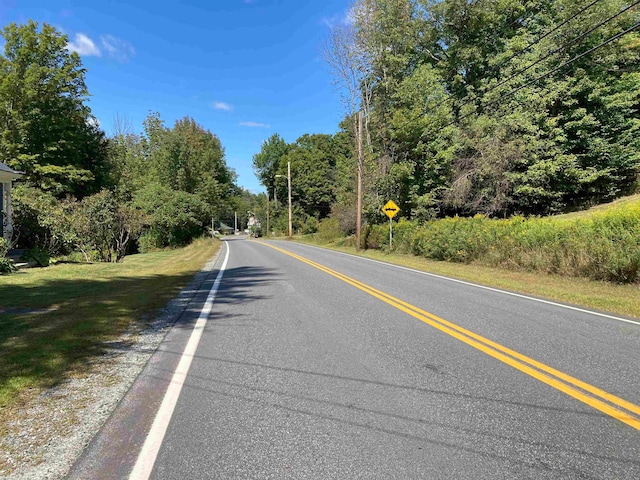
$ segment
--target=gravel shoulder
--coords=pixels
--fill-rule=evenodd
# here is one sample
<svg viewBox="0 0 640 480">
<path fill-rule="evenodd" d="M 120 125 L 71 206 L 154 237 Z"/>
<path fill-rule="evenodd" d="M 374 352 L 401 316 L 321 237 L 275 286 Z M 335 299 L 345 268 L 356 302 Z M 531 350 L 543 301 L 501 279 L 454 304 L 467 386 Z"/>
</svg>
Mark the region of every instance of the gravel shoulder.
<svg viewBox="0 0 640 480">
<path fill-rule="evenodd" d="M 185 309 L 215 265 L 217 254 L 177 297 L 168 303 L 155 320 L 143 330 L 133 329 L 107 345 L 104 355 L 94 359 L 83 374 L 69 378 L 57 386 L 37 394 L 28 395 L 22 405 L 2 413 L 2 417 L 9 418 L 0 434 L 0 478 L 11 480 L 63 479 L 89 443 L 127 392 L 167 333 Z"/>
</svg>

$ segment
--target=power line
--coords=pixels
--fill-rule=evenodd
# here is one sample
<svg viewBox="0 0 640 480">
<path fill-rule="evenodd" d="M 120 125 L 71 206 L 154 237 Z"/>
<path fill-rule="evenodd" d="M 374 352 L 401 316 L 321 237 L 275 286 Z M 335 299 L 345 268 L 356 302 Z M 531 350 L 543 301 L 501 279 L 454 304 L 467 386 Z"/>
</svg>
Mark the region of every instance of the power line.
<svg viewBox="0 0 640 480">
<path fill-rule="evenodd" d="M 575 37 L 563 45 L 540 58 L 528 66 L 518 71 L 506 79 L 493 86 L 484 92 L 485 95 L 508 82 L 517 76 L 518 76 L 527 71 L 544 60 L 566 49 L 567 47 L 584 38 L 591 33 L 619 16 L 640 3 L 640 0 L 638 0 L 632 4 L 624 8 L 614 15 L 604 20 L 590 29 L 576 37 Z"/>
<path fill-rule="evenodd" d="M 526 51 L 533 46 L 539 43 L 546 38 L 551 34 L 570 22 L 572 20 L 586 11 L 602 0 L 594 0 L 592 3 L 584 7 L 579 11 L 562 22 L 541 36 L 539 38 L 522 49 L 512 54 L 512 56 L 505 60 L 499 63 L 503 65 L 512 60 L 518 56 Z"/>
<path fill-rule="evenodd" d="M 481 106 L 485 108 L 513 95 L 522 89 L 547 77 L 555 73 L 565 67 L 604 46 L 630 33 L 634 30 L 640 27 L 640 22 L 636 23 L 636 24 L 624 31 L 619 33 L 596 46 L 578 55 L 558 66 L 548 72 L 533 79 L 490 102 Z M 477 112 L 471 112 L 460 117 L 455 121 L 447 124 L 444 128 L 453 124 Z"/>
<path fill-rule="evenodd" d="M 602 0 L 594 0 L 594 1 L 577 12 L 553 28 L 542 35 L 522 49 L 515 52 L 507 59 L 499 62 L 498 66 L 502 66 L 521 55 L 534 46 L 565 25 L 569 23 L 574 19 L 582 14 Z M 427 111 L 425 114 L 430 113 L 446 103 L 455 100 L 451 95 L 449 97 Z M 493 87 L 485 93 L 485 94 L 504 83 L 503 81 L 501 83 Z M 519 72 L 508 79 L 505 82 L 517 75 L 523 72 Z M 482 80 L 485 75 L 481 75 L 477 80 Z M 565 44 L 565 46 L 559 49 L 562 49 L 570 44 Z M 625 11 L 619 12 L 616 16 L 624 12 Z M 607 20 L 609 21 L 616 17 L 613 17 Z M 598 25 L 597 29 L 602 25 Z M 532 65 L 526 68 L 531 68 Z"/>
</svg>

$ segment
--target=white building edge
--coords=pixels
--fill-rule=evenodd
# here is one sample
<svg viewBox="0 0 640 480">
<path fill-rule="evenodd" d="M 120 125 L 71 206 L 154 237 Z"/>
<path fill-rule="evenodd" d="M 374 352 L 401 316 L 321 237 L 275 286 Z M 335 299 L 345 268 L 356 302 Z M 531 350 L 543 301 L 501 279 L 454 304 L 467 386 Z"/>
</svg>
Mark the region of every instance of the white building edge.
<svg viewBox="0 0 640 480">
<path fill-rule="evenodd" d="M 20 178 L 25 174 L 14 170 L 1 162 L 0 163 L 0 235 L 10 242 L 13 231 L 12 218 L 12 206 L 11 199 L 12 181 Z"/>
</svg>

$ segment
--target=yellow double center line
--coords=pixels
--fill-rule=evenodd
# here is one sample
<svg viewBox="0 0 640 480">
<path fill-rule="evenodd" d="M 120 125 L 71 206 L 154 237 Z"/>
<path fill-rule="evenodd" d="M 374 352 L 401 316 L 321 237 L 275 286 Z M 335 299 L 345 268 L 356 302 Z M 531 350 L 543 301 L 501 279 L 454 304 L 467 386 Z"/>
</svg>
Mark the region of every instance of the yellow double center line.
<svg viewBox="0 0 640 480">
<path fill-rule="evenodd" d="M 363 291 L 423 322 L 477 349 L 550 386 L 640 431 L 640 406 L 634 404 L 573 377 L 490 340 L 414 306 L 352 278 L 296 254 L 269 244 L 260 243 L 314 267 Z"/>
</svg>

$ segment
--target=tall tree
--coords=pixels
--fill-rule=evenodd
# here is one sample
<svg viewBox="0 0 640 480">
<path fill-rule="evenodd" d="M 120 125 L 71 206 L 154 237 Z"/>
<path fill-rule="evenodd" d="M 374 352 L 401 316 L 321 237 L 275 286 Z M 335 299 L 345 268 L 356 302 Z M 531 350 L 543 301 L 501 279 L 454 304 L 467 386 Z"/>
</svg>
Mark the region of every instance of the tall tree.
<svg viewBox="0 0 640 480">
<path fill-rule="evenodd" d="M 394 194 L 399 198 L 403 214 L 417 218 L 427 218 L 434 213 L 545 214 L 600 202 L 633 190 L 640 164 L 638 103 L 640 74 L 640 44 L 638 30 L 631 31 L 639 17 L 624 0 L 601 2 L 566 0 L 358 0 L 354 12 L 355 30 L 370 60 L 373 89 L 370 118 L 376 167 L 375 190 L 369 194 L 369 203 Z M 624 36 L 609 44 L 602 44 L 624 32 Z"/>
<path fill-rule="evenodd" d="M 236 176 L 234 171 L 227 166 L 224 155 L 224 150 L 218 137 L 201 126 L 190 117 L 186 117 L 177 121 L 172 129 L 166 128 L 158 113 L 151 113 L 144 122 L 145 136 L 146 165 L 149 172 L 149 181 L 153 181 L 177 190 L 197 195 L 211 206 L 211 214 L 218 214 L 227 199 L 236 193 Z"/>
<path fill-rule="evenodd" d="M 331 206 L 336 197 L 337 171 L 335 166 L 350 154 L 340 136 L 337 140 L 333 135 L 323 134 L 305 134 L 298 138 L 294 144 L 290 145 L 289 152 L 280 160 L 278 174 L 286 176 L 287 170 L 287 163 L 291 162 L 292 203 L 299 207 L 308 216 L 312 216 L 320 219 L 328 216 L 331 210 Z M 278 193 L 284 198 L 287 192 L 286 187 L 286 182 L 278 182 Z"/>
<path fill-rule="evenodd" d="M 59 195 L 70 194 L 82 196 L 97 190 L 105 183 L 108 173 L 106 169 L 107 146 L 103 134 L 85 102 L 89 96 L 85 83 L 85 72 L 78 54 L 67 49 L 68 38 L 46 23 L 41 27 L 33 20 L 24 25 L 10 24 L 1 32 L 4 39 L 4 54 L 0 56 L 0 160 L 16 169 L 26 172 L 30 183 Z"/>
<path fill-rule="evenodd" d="M 266 187 L 268 192 L 274 192 L 275 184 L 275 178 L 281 159 L 287 154 L 289 147 L 285 141 L 276 133 L 263 142 L 260 152 L 253 156 L 253 164 L 254 170 L 261 184 Z"/>
</svg>

